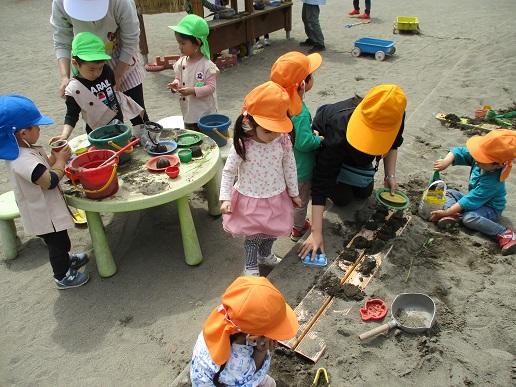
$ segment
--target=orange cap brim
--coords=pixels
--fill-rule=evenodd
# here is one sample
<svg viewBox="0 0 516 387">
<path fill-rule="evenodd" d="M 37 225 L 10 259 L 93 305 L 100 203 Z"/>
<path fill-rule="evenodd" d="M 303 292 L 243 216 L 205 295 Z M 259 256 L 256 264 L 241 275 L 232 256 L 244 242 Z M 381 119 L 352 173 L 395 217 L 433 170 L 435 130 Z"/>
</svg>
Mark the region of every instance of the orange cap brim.
<svg viewBox="0 0 516 387">
<path fill-rule="evenodd" d="M 309 74 L 311 74 L 319 68 L 322 63 L 322 56 L 318 53 L 312 53 L 314 54 L 307 55 L 307 57 L 310 63 L 310 70 Z"/>
<path fill-rule="evenodd" d="M 256 123 L 263 128 L 270 131 L 280 133 L 288 133 L 292 131 L 293 127 L 291 120 L 287 117 L 279 120 L 273 120 L 266 117 L 262 117 L 258 115 L 254 115 L 252 116 Z"/>
<path fill-rule="evenodd" d="M 362 113 L 359 105 L 352 114 L 348 122 L 347 130 L 346 134 L 347 140 L 351 146 L 364 153 L 375 156 L 380 156 L 386 154 L 391 148 L 398 134 L 399 130 L 383 131 L 374 130 L 368 126 L 362 116 Z M 398 129 L 400 128 L 403 117 L 402 115 L 400 121 L 392 125 Z"/>
<path fill-rule="evenodd" d="M 283 322 L 279 324 L 271 330 L 269 330 L 265 333 L 264 331 L 263 335 L 271 339 L 276 340 L 287 340 L 292 338 L 295 336 L 299 326 L 298 320 L 296 314 L 288 304 L 285 304 L 286 310 L 286 317 Z"/>
<path fill-rule="evenodd" d="M 478 162 L 483 163 L 491 163 L 496 162 L 488 157 L 485 153 L 481 146 L 484 140 L 483 136 L 474 136 L 467 140 L 466 145 L 467 148 L 472 157 Z"/>
</svg>

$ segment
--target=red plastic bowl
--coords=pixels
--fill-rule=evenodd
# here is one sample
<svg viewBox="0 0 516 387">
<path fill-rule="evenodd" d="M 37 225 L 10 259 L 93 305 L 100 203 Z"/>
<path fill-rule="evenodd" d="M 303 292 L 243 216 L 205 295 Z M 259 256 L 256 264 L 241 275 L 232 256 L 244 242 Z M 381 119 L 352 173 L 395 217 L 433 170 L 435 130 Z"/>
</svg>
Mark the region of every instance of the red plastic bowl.
<svg viewBox="0 0 516 387">
<path fill-rule="evenodd" d="M 170 166 L 165 169 L 165 172 L 170 178 L 175 179 L 179 174 L 179 167 L 177 166 Z"/>
</svg>

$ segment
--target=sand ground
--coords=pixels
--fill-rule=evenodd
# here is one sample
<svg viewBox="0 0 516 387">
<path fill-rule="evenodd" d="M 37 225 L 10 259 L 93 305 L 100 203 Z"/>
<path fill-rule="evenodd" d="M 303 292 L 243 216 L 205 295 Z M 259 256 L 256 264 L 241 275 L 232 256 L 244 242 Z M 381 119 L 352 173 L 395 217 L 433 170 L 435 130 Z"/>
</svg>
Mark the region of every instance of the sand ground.
<svg viewBox="0 0 516 387">
<path fill-rule="evenodd" d="M 169 384 L 188 362 L 194 342 L 204 320 L 224 289 L 242 270 L 242 243 L 224 234 L 219 220 L 208 217 L 205 202 L 194 194 L 192 209 L 205 259 L 198 268 L 184 265 L 175 205 L 170 205 L 135 213 L 104 217 L 119 270 L 113 278 L 100 279 L 93 262 L 87 266 L 92 281 L 81 289 L 59 292 L 53 287 L 45 246 L 36 238 L 25 236 L 17 223 L 23 246 L 17 259 L 0 265 L 0 382 L 1 386 L 130 385 L 160 386 Z M 516 63 L 516 39 L 515 3 L 511 0 L 485 1 L 471 0 L 419 2 L 394 0 L 373 4 L 373 23 L 346 29 L 351 3 L 332 2 L 321 9 L 321 20 L 328 47 L 313 90 L 305 96 L 309 109 L 365 92 L 375 84 L 392 82 L 400 84 L 408 95 L 405 141 L 401 149 L 397 175 L 404 188 L 416 198 L 431 172 L 432 160 L 445 154 L 449 146 L 463 144 L 467 138 L 461 130 L 443 128 L 432 116 L 439 110 L 470 115 L 480 103 L 505 108 L 515 105 Z M 402 236 L 394 241 L 394 249 L 365 293 L 379 296 L 389 302 L 401 291 L 423 291 L 434 297 L 439 307 L 439 329 L 429 336 L 389 335 L 362 346 L 355 337 L 367 327 L 358 319 L 359 302 L 351 303 L 352 310 L 348 315 L 330 314 L 321 331 L 330 346 L 318 365 L 327 366 L 334 386 L 414 386 L 511 385 L 511 363 L 516 355 L 514 257 L 500 257 L 493 242 L 469 233 L 443 235 L 415 216 Z M 18 92 L 33 98 L 42 111 L 61 122 L 65 103 L 56 96 L 57 76 L 49 23 L 50 0 L 3 0 L 1 6 L 0 40 L 2 45 L 0 93 Z M 292 40 L 286 40 L 283 31 L 272 34 L 272 46 L 219 76 L 218 89 L 220 111 L 236 118 L 246 91 L 267 79 L 272 62 L 284 52 L 298 49 L 298 42 L 305 38 L 300 18 L 301 2 L 294 3 Z M 294 306 L 304 296 L 314 280 L 313 271 L 307 271 L 294 260 L 294 243 L 281 239 L 274 250 L 287 259 L 270 275 Z M 355 215 L 370 212 L 371 201 L 348 209 L 327 211 L 326 238 L 328 255 L 333 257 L 360 224 Z M 180 113 L 178 105 L 165 86 L 172 72 L 147 74 L 144 86 L 149 116 L 155 120 Z M 180 19 L 182 14 L 145 15 L 151 57 L 176 52 L 176 45 L 167 27 Z M 366 57 L 354 58 L 349 54 L 355 40 L 363 35 L 397 40 L 397 55 L 381 63 Z M 287 385 L 306 386 L 314 367 L 295 357 L 277 356 L 276 376 Z M 423 35 L 415 36 L 392 36 L 392 23 L 398 15 L 419 15 Z M 89 234 L 84 228 L 70 231 L 75 249 L 91 249 Z M 465 188 L 468 170 L 454 167 L 444 177 L 456 187 Z M 515 179 L 508 180 L 509 201 L 503 222 L 510 224 L 515 215 Z M 61 129 L 58 124 L 42 130 L 42 143 Z M 0 168 L 1 192 L 10 190 L 3 163 Z M 423 255 L 420 247 L 431 237 L 436 241 Z M 415 255 L 409 280 L 404 282 L 410 261 Z"/>
</svg>

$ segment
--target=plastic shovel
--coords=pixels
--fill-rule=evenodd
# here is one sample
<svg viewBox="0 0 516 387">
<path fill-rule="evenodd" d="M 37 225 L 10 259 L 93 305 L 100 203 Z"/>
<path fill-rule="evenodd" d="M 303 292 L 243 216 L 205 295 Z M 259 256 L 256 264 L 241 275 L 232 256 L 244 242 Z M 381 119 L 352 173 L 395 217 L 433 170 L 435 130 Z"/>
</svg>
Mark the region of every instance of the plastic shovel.
<svg viewBox="0 0 516 387">
<path fill-rule="evenodd" d="M 435 322 L 435 317 L 436 307 L 434 301 L 428 295 L 420 293 L 401 293 L 393 301 L 391 307 L 391 321 L 359 335 L 361 341 L 375 337 L 380 334 L 385 333 L 396 327 L 408 333 L 421 333 L 426 331 L 432 327 Z"/>
<path fill-rule="evenodd" d="M 112 156 L 107 159 L 96 168 L 101 167 L 107 164 L 115 158 L 120 156 L 123 152 L 140 142 L 140 140 L 141 139 L 137 138 L 115 152 Z"/>
</svg>

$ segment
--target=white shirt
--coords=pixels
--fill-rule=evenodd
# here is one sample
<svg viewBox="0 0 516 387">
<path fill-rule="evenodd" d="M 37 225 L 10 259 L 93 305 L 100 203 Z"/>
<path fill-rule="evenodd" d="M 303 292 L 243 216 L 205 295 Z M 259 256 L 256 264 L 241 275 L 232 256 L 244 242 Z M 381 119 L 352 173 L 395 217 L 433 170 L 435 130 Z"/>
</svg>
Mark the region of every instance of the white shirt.
<svg viewBox="0 0 516 387">
<path fill-rule="evenodd" d="M 49 169 L 51 168 L 50 163 L 43 149 L 37 145 L 30 148 L 24 148 L 20 147 L 20 153 L 17 159 L 6 162 L 11 182 L 13 186 L 16 201 L 19 208 L 22 221 L 25 233 L 32 235 L 41 235 L 54 232 L 62 231 L 73 227 L 73 219 L 68 209 L 63 196 L 58 187 L 51 189 L 44 189 L 31 181 L 32 172 L 38 164 L 42 164 Z"/>
<path fill-rule="evenodd" d="M 221 201 L 231 200 L 231 194 L 233 186 L 242 195 L 255 198 L 269 198 L 279 194 L 287 189 L 290 197 L 298 197 L 297 171 L 290 138 L 285 133 L 270 143 L 261 143 L 251 139 L 245 140 L 246 156 L 245 162 L 237 153 L 232 145 L 222 173 L 220 196 Z"/>
</svg>

